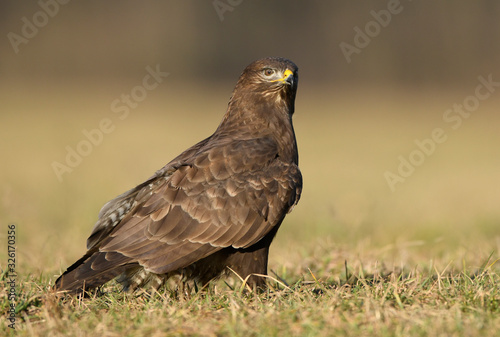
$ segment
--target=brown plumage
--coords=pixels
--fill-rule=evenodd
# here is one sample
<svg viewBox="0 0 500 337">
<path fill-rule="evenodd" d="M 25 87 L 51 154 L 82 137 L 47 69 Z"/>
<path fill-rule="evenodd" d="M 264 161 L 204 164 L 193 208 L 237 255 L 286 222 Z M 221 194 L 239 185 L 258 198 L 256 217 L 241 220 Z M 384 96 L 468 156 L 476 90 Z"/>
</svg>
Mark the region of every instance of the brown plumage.
<svg viewBox="0 0 500 337">
<path fill-rule="evenodd" d="M 149 284 L 157 288 L 173 275 L 180 274 L 183 280 L 192 280 L 202 285 L 232 269 L 243 278 L 250 276 L 247 283 L 256 288 L 265 288 L 265 279 L 251 274 L 267 274 L 268 249 L 285 215 L 298 203 L 302 187 L 302 178 L 298 166 L 298 153 L 292 122 L 299 70 L 293 62 L 282 58 L 266 58 L 252 63 L 242 73 L 230 99 L 226 114 L 214 134 L 183 152 L 146 181 L 105 204 L 87 242 L 87 253 L 58 278 L 55 285 L 56 290 L 78 293 L 97 287 L 115 278 L 127 289 L 134 289 Z"/>
</svg>

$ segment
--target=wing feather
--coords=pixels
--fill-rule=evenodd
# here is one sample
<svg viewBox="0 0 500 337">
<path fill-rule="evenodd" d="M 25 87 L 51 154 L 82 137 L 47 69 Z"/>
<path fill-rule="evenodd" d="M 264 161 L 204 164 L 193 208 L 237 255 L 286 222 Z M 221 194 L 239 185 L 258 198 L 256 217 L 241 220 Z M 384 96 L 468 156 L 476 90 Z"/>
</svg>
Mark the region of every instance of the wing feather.
<svg viewBox="0 0 500 337">
<path fill-rule="evenodd" d="M 288 210 L 291 191 L 290 186 L 294 186 L 299 171 L 277 159 L 277 144 L 270 139 L 261 138 L 244 141 L 232 142 L 212 147 L 195 155 L 190 163 L 182 163 L 175 170 L 170 168 L 168 176 L 160 176 L 136 192 L 143 199 L 134 199 L 135 205 L 103 242 L 98 250 L 105 252 L 118 252 L 124 256 L 137 261 L 150 271 L 156 272 L 160 271 L 167 272 L 190 264 L 222 248 L 231 246 L 236 248 L 249 247 L 261 239 L 276 225 L 280 222 Z M 286 184 L 277 181 L 285 178 Z"/>
</svg>

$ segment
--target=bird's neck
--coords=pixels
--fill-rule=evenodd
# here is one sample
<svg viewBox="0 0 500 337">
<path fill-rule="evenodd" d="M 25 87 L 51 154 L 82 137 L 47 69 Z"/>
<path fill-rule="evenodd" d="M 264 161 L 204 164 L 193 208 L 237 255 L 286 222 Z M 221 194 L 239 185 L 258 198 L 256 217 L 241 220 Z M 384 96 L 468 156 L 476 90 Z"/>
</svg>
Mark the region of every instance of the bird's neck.
<svg viewBox="0 0 500 337">
<path fill-rule="evenodd" d="M 281 159 L 286 162 L 298 164 L 298 156 L 297 145 L 292 120 L 292 113 L 287 105 L 283 104 L 268 104 L 266 100 L 249 100 L 241 99 L 235 100 L 231 99 L 229 103 L 227 112 L 218 128 L 217 133 L 229 136 L 236 139 L 251 139 L 257 137 L 271 137 L 277 142 Z"/>
</svg>

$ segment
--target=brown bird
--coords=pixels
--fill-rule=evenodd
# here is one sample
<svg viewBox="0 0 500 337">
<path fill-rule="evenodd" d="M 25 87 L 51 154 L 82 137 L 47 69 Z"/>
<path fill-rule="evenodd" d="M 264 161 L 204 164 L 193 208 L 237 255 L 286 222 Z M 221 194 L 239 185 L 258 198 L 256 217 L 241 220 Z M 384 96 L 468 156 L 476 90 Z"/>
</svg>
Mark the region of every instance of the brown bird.
<svg viewBox="0 0 500 337">
<path fill-rule="evenodd" d="M 214 134 L 186 150 L 153 175 L 150 179 L 105 204 L 87 242 L 87 252 L 56 280 L 55 290 L 77 293 L 100 286 L 116 277 L 126 290 L 134 290 L 148 284 L 158 289 L 172 275 L 180 275 L 183 282 L 192 281 L 205 286 L 210 280 L 233 271 L 248 282 L 254 288 L 266 288 L 265 278 L 253 274 L 267 275 L 268 254 L 270 245 L 284 218 L 298 202 L 302 188 L 302 178 L 298 165 L 298 151 L 292 121 L 298 78 L 298 67 L 292 62 L 283 58 L 266 58 L 251 63 L 242 73 L 231 96 L 226 113 Z"/>
</svg>

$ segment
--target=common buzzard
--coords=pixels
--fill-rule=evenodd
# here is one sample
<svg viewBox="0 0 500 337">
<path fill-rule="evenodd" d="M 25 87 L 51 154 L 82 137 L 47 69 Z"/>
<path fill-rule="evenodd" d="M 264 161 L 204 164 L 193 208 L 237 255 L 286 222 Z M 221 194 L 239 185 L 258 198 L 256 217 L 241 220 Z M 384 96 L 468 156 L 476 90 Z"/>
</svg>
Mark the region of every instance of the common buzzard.
<svg viewBox="0 0 500 337">
<path fill-rule="evenodd" d="M 251 63 L 242 73 L 231 96 L 227 110 L 215 133 L 180 154 L 146 181 L 105 204 L 87 242 L 87 252 L 58 278 L 55 284 L 56 290 L 77 293 L 97 287 L 115 278 L 122 284 L 125 290 L 133 290 L 148 284 L 158 289 L 172 275 L 181 275 L 182 281 L 193 281 L 201 285 L 232 270 L 243 278 L 254 288 L 266 288 L 265 278 L 253 274 L 267 275 L 269 247 L 285 216 L 298 202 L 302 187 L 302 178 L 298 165 L 298 152 L 292 121 L 298 78 L 298 68 L 292 61 L 282 58 L 266 58 Z"/>
</svg>

